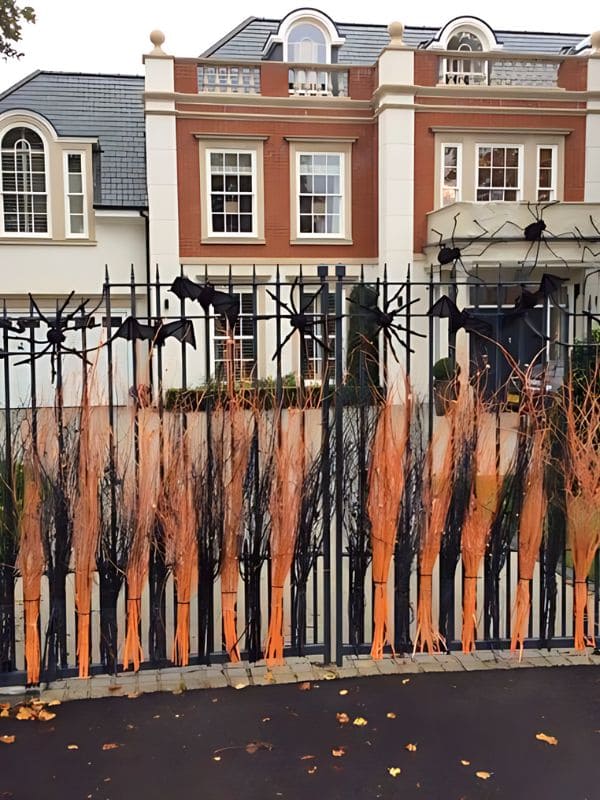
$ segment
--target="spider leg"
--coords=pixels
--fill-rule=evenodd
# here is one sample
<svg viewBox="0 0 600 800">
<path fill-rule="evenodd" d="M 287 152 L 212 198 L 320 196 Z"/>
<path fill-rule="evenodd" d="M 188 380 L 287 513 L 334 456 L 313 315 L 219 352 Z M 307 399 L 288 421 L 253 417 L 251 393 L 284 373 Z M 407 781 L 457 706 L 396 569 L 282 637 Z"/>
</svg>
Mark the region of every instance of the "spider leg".
<svg viewBox="0 0 600 800">
<path fill-rule="evenodd" d="M 524 228 L 520 226 L 512 220 L 507 220 L 501 224 L 497 229 L 490 234 L 490 237 L 493 238 L 507 225 L 511 225 L 517 228 L 522 231 L 524 231 Z"/>
<path fill-rule="evenodd" d="M 330 352 L 330 347 L 323 342 L 314 332 L 310 330 L 305 330 L 303 338 L 306 336 L 314 341 L 322 347 L 324 351 Z"/>
<path fill-rule="evenodd" d="M 80 352 L 72 348 L 62 346 L 64 347 L 61 348 L 63 353 L 65 353 L 77 356 L 79 358 L 88 365 L 91 366 L 91 362 L 85 357 L 84 352 L 86 353 L 89 351 Z"/>
<path fill-rule="evenodd" d="M 546 237 L 544 237 L 543 236 L 545 245 L 554 257 L 563 262 L 564 265 L 568 267 L 568 262 L 562 257 L 558 255 L 548 242 Z"/>
<path fill-rule="evenodd" d="M 293 328 L 287 335 L 276 350 L 271 360 L 275 360 L 276 358 L 281 352 L 284 346 L 293 336 L 297 329 Z"/>
<path fill-rule="evenodd" d="M 292 315 L 295 313 L 286 302 L 280 299 L 273 293 L 267 289 L 267 293 L 274 299 L 279 306 L 284 308 L 288 313 L 288 314 Z"/>
<path fill-rule="evenodd" d="M 394 336 L 397 340 L 406 350 L 412 352 L 416 352 L 411 348 L 409 348 L 407 343 L 401 338 L 398 332 L 395 328 L 391 327 L 388 330 L 390 334 Z"/>
<path fill-rule="evenodd" d="M 405 288 L 405 283 L 402 283 L 395 294 L 390 298 L 388 299 L 387 304 L 388 309 L 389 307 L 393 302 L 397 300 L 401 293 Z M 387 313 L 387 309 L 386 307 L 386 311 Z"/>
<path fill-rule="evenodd" d="M 68 296 L 62 305 L 58 307 L 57 312 L 57 319 L 61 318 L 63 313 L 68 306 L 71 300 L 75 293 L 74 289 Z"/>
<path fill-rule="evenodd" d="M 443 234 L 439 231 L 436 229 L 432 228 L 431 230 L 439 236 L 438 247 L 442 245 L 441 244 L 443 239 Z"/>
<path fill-rule="evenodd" d="M 43 350 L 37 353 L 32 356 L 31 355 L 20 361 L 15 363 L 14 366 L 22 365 L 28 363 L 32 363 L 43 356 L 46 355 L 52 346 L 52 345 L 48 344 Z"/>
<path fill-rule="evenodd" d="M 464 272 L 469 276 L 477 280 L 481 283 L 485 283 L 485 280 L 475 273 L 474 273 L 467 269 L 461 257 L 457 261 L 461 266 Z"/>
<path fill-rule="evenodd" d="M 42 312 L 33 296 L 30 293 L 29 296 L 32 306 L 37 313 L 41 320 L 43 320 L 47 325 L 49 324 L 47 318 Z"/>
<path fill-rule="evenodd" d="M 314 293 L 316 294 L 310 296 L 306 303 L 301 305 L 299 314 L 300 313 L 304 314 L 316 300 L 323 290 L 325 286 L 320 286 L 318 290 Z"/>
<path fill-rule="evenodd" d="M 585 251 L 587 250 L 593 259 L 598 258 L 599 255 L 600 257 L 600 251 L 599 251 L 595 253 L 588 245 L 584 245 L 583 248 L 582 256 L 581 261 L 583 263 L 585 259 Z"/>
<path fill-rule="evenodd" d="M 396 362 L 399 363 L 398 357 L 394 347 L 392 339 L 387 328 L 383 328 L 384 338 L 387 343 Z"/>
<path fill-rule="evenodd" d="M 590 222 L 592 226 L 599 236 L 600 236 L 600 229 L 594 221 L 592 215 L 590 214 L 589 216 Z"/>
<path fill-rule="evenodd" d="M 427 338 L 427 335 L 413 330 L 406 327 L 400 324 L 396 324 L 392 327 L 399 331 L 410 332 L 411 336 L 416 336 L 420 338 Z"/>
</svg>

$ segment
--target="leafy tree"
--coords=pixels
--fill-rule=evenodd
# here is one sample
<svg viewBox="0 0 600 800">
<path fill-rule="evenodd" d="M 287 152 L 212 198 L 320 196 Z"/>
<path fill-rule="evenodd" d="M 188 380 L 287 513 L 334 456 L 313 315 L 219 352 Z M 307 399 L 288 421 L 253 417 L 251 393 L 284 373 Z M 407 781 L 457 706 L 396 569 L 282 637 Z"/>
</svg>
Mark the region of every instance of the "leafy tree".
<svg viewBox="0 0 600 800">
<path fill-rule="evenodd" d="M 33 8 L 29 6 L 20 6 L 15 3 L 15 0 L 0 0 L 0 56 L 5 60 L 12 58 L 19 58 L 24 54 L 15 49 L 14 44 L 18 42 L 22 39 L 22 28 L 24 22 L 31 23 L 35 23 L 36 19 L 35 12 Z"/>
</svg>

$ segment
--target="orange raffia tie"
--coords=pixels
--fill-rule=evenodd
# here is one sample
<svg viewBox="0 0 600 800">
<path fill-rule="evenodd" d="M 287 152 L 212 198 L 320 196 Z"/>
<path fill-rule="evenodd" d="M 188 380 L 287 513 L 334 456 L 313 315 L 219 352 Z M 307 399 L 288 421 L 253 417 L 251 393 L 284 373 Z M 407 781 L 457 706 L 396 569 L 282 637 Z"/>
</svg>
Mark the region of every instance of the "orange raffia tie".
<svg viewBox="0 0 600 800">
<path fill-rule="evenodd" d="M 135 671 L 139 670 L 140 665 L 143 660 L 143 652 L 139 634 L 139 630 L 141 615 L 141 598 L 128 598 L 127 603 L 127 628 L 124 646 L 123 661 L 123 669 L 128 670 L 130 661 Z"/>
<path fill-rule="evenodd" d="M 531 578 L 519 578 L 517 589 L 517 593 L 515 613 L 511 643 L 511 651 L 520 650 L 520 658 L 522 657 L 530 610 L 530 594 Z"/>
<path fill-rule="evenodd" d="M 266 663 L 270 666 L 282 665 L 284 663 L 283 656 L 284 646 L 283 625 L 284 621 L 283 616 L 284 607 L 283 602 L 283 586 L 272 586 L 271 599 L 271 609 L 265 656 Z"/>
<path fill-rule="evenodd" d="M 374 629 L 371 656 L 374 660 L 383 658 L 385 645 L 387 638 L 387 617 L 388 613 L 387 588 L 387 581 L 376 581 L 374 584 Z"/>
<path fill-rule="evenodd" d="M 595 640 L 593 634 L 587 638 L 585 631 L 585 610 L 587 606 L 587 580 L 575 580 L 575 608 L 574 606 L 575 616 L 574 647 L 578 650 L 585 650 L 586 646 L 595 646 Z"/>
<path fill-rule="evenodd" d="M 41 657 L 40 640 L 38 624 L 40 605 L 40 597 L 24 600 L 25 624 L 25 657 L 27 669 L 27 683 L 30 685 L 38 684 L 40 677 L 40 667 Z"/>
<path fill-rule="evenodd" d="M 475 651 L 476 631 L 476 626 L 477 620 L 476 615 L 477 601 L 476 603 L 477 587 L 477 576 L 467 576 L 464 577 L 463 594 L 463 614 L 462 641 L 463 653 L 469 653 Z"/>
<path fill-rule="evenodd" d="M 433 623 L 432 608 L 432 573 L 421 573 L 419 577 L 419 599 L 417 609 L 417 634 L 415 640 L 415 652 L 418 648 L 420 652 L 438 653 L 445 648 L 445 640 L 435 628 Z"/>
<path fill-rule="evenodd" d="M 176 664 L 182 666 L 187 666 L 189 662 L 190 642 L 189 630 L 190 628 L 190 601 L 177 601 L 177 626 L 173 646 L 172 661 Z"/>
</svg>

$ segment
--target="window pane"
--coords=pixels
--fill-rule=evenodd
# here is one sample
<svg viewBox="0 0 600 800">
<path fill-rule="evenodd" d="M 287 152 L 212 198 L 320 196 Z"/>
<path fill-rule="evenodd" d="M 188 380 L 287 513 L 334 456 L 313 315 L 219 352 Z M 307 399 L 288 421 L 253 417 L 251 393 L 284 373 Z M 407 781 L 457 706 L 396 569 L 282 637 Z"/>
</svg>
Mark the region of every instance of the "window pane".
<svg viewBox="0 0 600 800">
<path fill-rule="evenodd" d="M 252 193 L 252 177 L 247 175 L 240 175 L 239 180 L 239 191 L 243 192 Z"/>
<path fill-rule="evenodd" d="M 239 172 L 251 172 L 252 165 L 251 162 L 251 154 L 247 153 L 240 153 L 239 156 Z"/>
<path fill-rule="evenodd" d="M 502 187 L 504 184 L 504 169 L 492 169 L 492 185 L 498 187 L 498 186 Z"/>
<path fill-rule="evenodd" d="M 211 178 L 211 188 L 213 192 L 220 192 L 224 191 L 224 179 L 222 175 L 213 175 Z"/>
<path fill-rule="evenodd" d="M 506 169 L 506 187 L 518 187 L 518 169 Z"/>
<path fill-rule="evenodd" d="M 238 154 L 234 153 L 225 153 L 225 172 L 237 172 L 238 166 Z"/>
<path fill-rule="evenodd" d="M 312 193 L 313 184 L 312 177 L 302 175 L 300 178 L 300 193 Z"/>
<path fill-rule="evenodd" d="M 252 233 L 252 214 L 240 214 L 240 232 Z"/>
<path fill-rule="evenodd" d="M 80 173 L 82 170 L 82 165 L 81 154 L 68 154 L 67 158 L 68 164 L 68 173 Z"/>
<path fill-rule="evenodd" d="M 328 176 L 326 180 L 327 182 L 327 192 L 330 194 L 340 194 L 340 176 Z"/>
<path fill-rule="evenodd" d="M 539 157 L 540 167 L 552 167 L 552 157 L 553 153 L 552 149 L 548 148 L 540 148 L 539 154 L 540 153 Z"/>
<path fill-rule="evenodd" d="M 70 229 L 72 234 L 84 234 L 84 223 L 83 216 L 74 214 L 70 214 Z"/>
<path fill-rule="evenodd" d="M 300 213 L 310 213 L 312 210 L 312 204 L 310 196 L 300 196 Z"/>
<path fill-rule="evenodd" d="M 326 200 L 324 196 L 314 196 L 313 199 L 313 213 L 321 214 L 326 212 Z"/>
<path fill-rule="evenodd" d="M 457 167 L 457 147 L 444 147 L 444 165 L 448 167 Z"/>
<path fill-rule="evenodd" d="M 505 162 L 505 150 L 502 148 L 493 148 L 492 160 L 493 166 L 504 166 Z"/>
<path fill-rule="evenodd" d="M 68 187 L 70 193 L 81 193 L 83 190 L 83 178 L 81 174 L 69 174 L 68 179 Z"/>
<path fill-rule="evenodd" d="M 483 147 L 479 149 L 479 166 L 486 167 L 491 165 L 491 149 L 489 148 Z"/>
<path fill-rule="evenodd" d="M 301 172 L 308 173 L 312 172 L 312 156 L 307 154 L 300 154 L 300 168 Z"/>
<path fill-rule="evenodd" d="M 325 216 L 313 216 L 313 233 L 325 233 L 326 229 Z"/>
<path fill-rule="evenodd" d="M 451 167 L 452 168 L 446 168 L 444 172 L 444 184 L 447 186 L 457 186 L 457 173 L 455 168 Z"/>
<path fill-rule="evenodd" d="M 329 154 L 327 157 L 327 165 L 329 174 L 339 174 L 340 170 L 340 156 L 337 154 Z"/>
<path fill-rule="evenodd" d="M 491 180 L 491 170 L 487 169 L 479 169 L 479 173 L 478 184 L 481 187 L 485 187 L 490 186 Z"/>
<path fill-rule="evenodd" d="M 547 188 L 551 186 L 551 173 L 549 170 L 541 169 L 539 177 L 539 183 L 540 187 Z"/>
<path fill-rule="evenodd" d="M 238 219 L 237 215 L 226 214 L 225 218 L 226 222 L 226 231 L 235 233 L 239 232 Z"/>
<path fill-rule="evenodd" d="M 83 214 L 83 195 L 76 195 L 71 197 L 70 198 L 70 209 L 71 213 L 78 214 Z"/>
<path fill-rule="evenodd" d="M 231 175 L 227 174 L 225 181 L 225 188 L 227 192 L 238 192 L 239 189 L 238 184 L 238 179 L 237 175 Z"/>
<path fill-rule="evenodd" d="M 324 194 L 326 191 L 326 180 L 325 176 L 319 175 L 315 175 L 314 180 L 314 189 L 315 194 Z"/>
<path fill-rule="evenodd" d="M 516 191 L 511 189 L 506 189 L 508 190 L 505 190 L 503 199 L 506 201 L 516 201 L 517 199 L 517 193 Z"/>
<path fill-rule="evenodd" d="M 312 217 L 309 215 L 300 215 L 300 233 L 312 233 Z"/>
<path fill-rule="evenodd" d="M 518 167 L 519 159 L 519 152 L 518 148 L 506 148 L 506 165 L 509 166 Z"/>
<path fill-rule="evenodd" d="M 241 195 L 239 202 L 240 211 L 243 212 L 248 212 L 246 213 L 252 212 L 252 195 Z"/>
<path fill-rule="evenodd" d="M 223 195 L 213 195 L 211 199 L 211 206 L 213 212 L 224 212 L 224 199 Z"/>
<path fill-rule="evenodd" d="M 223 165 L 223 153 L 216 153 L 212 152 L 210 156 L 211 169 L 222 171 Z"/>
<path fill-rule="evenodd" d="M 213 232 L 224 232 L 224 215 L 212 215 L 212 226 Z"/>
</svg>

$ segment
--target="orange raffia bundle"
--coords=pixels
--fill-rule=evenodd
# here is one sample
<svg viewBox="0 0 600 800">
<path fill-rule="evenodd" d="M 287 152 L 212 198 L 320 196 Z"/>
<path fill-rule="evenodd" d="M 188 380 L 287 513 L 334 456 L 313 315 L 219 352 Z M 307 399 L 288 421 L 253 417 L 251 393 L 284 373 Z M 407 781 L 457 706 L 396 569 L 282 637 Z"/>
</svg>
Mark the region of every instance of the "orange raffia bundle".
<svg viewBox="0 0 600 800">
<path fill-rule="evenodd" d="M 137 672 L 143 658 L 143 654 L 140 637 L 141 597 L 149 566 L 150 541 L 156 514 L 159 482 L 159 462 L 157 416 L 152 408 L 139 409 L 139 458 L 134 528 L 126 572 L 127 592 L 127 625 L 123 656 L 123 668 L 128 669 L 130 661 Z"/>
<path fill-rule="evenodd" d="M 91 599 L 93 576 L 96 566 L 96 559 L 101 526 L 101 518 L 99 502 L 99 489 L 104 466 L 103 454 L 99 432 L 92 430 L 91 411 L 87 389 L 84 387 L 80 417 L 79 451 L 77 481 L 73 506 L 73 551 L 75 574 L 75 601 L 77 616 L 77 654 L 80 678 L 89 678 L 91 610 Z"/>
<path fill-rule="evenodd" d="M 238 662 L 240 658 L 238 643 L 236 616 L 236 604 L 239 579 L 239 561 L 242 517 L 244 498 L 244 482 L 247 469 L 252 435 L 244 410 L 233 397 L 230 402 L 228 416 L 230 424 L 229 449 L 229 457 L 225 466 L 225 485 L 224 497 L 225 501 L 221 569 L 221 586 L 223 629 L 226 650 L 231 662 Z"/>
<path fill-rule="evenodd" d="M 522 653 L 529 619 L 531 582 L 542 539 L 544 522 L 547 505 L 547 497 L 544 485 L 544 476 L 547 453 L 547 431 L 542 427 L 536 427 L 533 432 L 522 507 L 519 522 L 519 578 L 511 641 L 511 649 L 514 653 L 518 647 Z"/>
<path fill-rule="evenodd" d="M 475 472 L 473 486 L 461 537 L 461 549 L 464 572 L 463 589 L 463 606 L 462 647 L 465 654 L 475 650 L 477 626 L 477 578 L 489 538 L 492 523 L 497 507 L 499 491 L 499 481 L 496 466 L 495 442 L 490 433 L 491 415 L 486 413 L 486 407 L 477 393 L 473 405 L 465 397 L 461 426 L 467 436 L 471 436 L 475 446 Z"/>
<path fill-rule="evenodd" d="M 431 653 L 439 652 L 444 643 L 433 621 L 432 610 L 432 572 L 440 550 L 441 540 L 452 495 L 453 485 L 453 465 L 454 457 L 452 437 L 453 437 L 455 408 L 450 410 L 450 440 L 446 443 L 444 455 L 439 471 L 435 474 L 430 468 L 429 483 L 426 490 L 425 504 L 427 515 L 419 553 L 419 589 L 417 611 L 417 628 L 414 649 L 422 652 L 427 650 Z M 435 442 L 431 442 L 429 450 L 429 464 L 433 463 L 433 454 Z"/>
<path fill-rule="evenodd" d="M 41 580 L 45 561 L 41 525 L 42 513 L 41 474 L 30 455 L 25 460 L 23 468 L 23 505 L 19 520 L 20 537 L 17 567 L 22 576 L 25 618 L 25 656 L 27 672 L 27 684 L 39 684 L 41 654 L 39 628 L 38 624 L 40 607 Z"/>
<path fill-rule="evenodd" d="M 395 407 L 402 417 L 399 425 L 394 418 L 394 407 L 390 399 L 386 399 L 379 416 L 372 449 L 369 477 L 369 489 L 367 508 L 371 524 L 372 566 L 374 589 L 374 628 L 371 655 L 372 659 L 382 659 L 387 637 L 387 585 L 390 565 L 396 539 L 405 476 L 404 471 L 404 459 L 409 432 L 410 396 L 407 388 L 405 405 Z"/>
<path fill-rule="evenodd" d="M 197 513 L 194 488 L 194 477 L 189 460 L 187 448 L 186 435 L 180 433 L 177 437 L 172 435 L 169 440 L 169 458 L 158 510 L 164 532 L 166 562 L 172 568 L 177 592 L 177 605 L 176 628 L 173 645 L 172 661 L 179 666 L 187 666 L 189 662 L 190 644 L 190 604 L 197 575 L 198 546 L 197 539 Z"/>
<path fill-rule="evenodd" d="M 284 637 L 283 594 L 285 581 L 291 569 L 298 529 L 305 464 L 305 449 L 303 419 L 303 410 L 291 407 L 284 418 L 280 417 L 279 440 L 275 447 L 275 469 L 270 498 L 271 531 L 270 538 L 271 573 L 271 604 L 269 626 L 265 651 L 265 658 L 268 665 L 283 664 Z"/>
<path fill-rule="evenodd" d="M 583 388 L 583 397 L 576 401 L 573 395 L 573 385 L 568 387 L 565 400 L 566 442 L 569 471 L 566 488 L 567 532 L 572 555 L 575 575 L 575 623 L 574 644 L 576 649 L 584 650 L 586 645 L 595 646 L 594 630 L 589 630 L 586 637 L 584 622 L 587 599 L 587 578 L 595 555 L 600 545 L 600 455 L 598 451 L 598 443 L 600 435 L 600 401 L 595 390 L 599 377 L 597 368 L 595 374 L 588 380 Z"/>
</svg>

